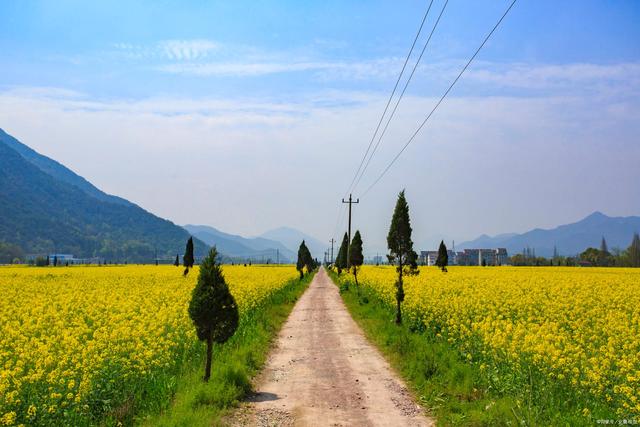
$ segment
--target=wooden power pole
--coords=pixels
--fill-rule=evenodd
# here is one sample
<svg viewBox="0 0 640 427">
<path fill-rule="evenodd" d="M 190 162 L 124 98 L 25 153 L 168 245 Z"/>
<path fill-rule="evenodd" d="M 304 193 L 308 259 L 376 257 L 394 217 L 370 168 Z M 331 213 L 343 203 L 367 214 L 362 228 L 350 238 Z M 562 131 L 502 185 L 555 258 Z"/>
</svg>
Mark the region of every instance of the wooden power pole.
<svg viewBox="0 0 640 427">
<path fill-rule="evenodd" d="M 352 208 L 352 204 L 358 204 L 359 202 L 359 198 L 355 201 L 352 200 L 352 196 L 350 193 L 348 201 L 343 200 L 342 198 L 342 203 L 348 203 L 349 205 L 348 222 L 348 237 L 347 260 L 347 268 L 351 267 L 350 266 L 350 256 L 351 234 L 351 230 Z"/>
</svg>

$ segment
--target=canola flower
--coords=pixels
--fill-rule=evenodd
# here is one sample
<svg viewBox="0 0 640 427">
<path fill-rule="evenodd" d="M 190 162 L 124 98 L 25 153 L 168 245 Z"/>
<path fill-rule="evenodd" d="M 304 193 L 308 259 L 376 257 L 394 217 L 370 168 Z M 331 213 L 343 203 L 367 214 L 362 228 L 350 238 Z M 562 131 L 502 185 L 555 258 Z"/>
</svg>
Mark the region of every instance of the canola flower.
<svg viewBox="0 0 640 427">
<path fill-rule="evenodd" d="M 197 268 L 183 279 L 182 270 L 171 266 L 111 266 L 107 267 L 0 268 L 0 426 L 23 425 L 74 425 L 99 424 L 101 416 L 115 410 L 130 395 L 145 389 L 150 397 L 158 389 L 166 391 L 170 385 L 160 384 L 163 372 L 173 372 L 195 353 L 198 345 L 187 308 L 198 274 Z M 241 318 L 298 275 L 292 266 L 223 266 L 225 277 L 240 309 Z"/>
<path fill-rule="evenodd" d="M 405 277 L 405 301 L 403 305 L 405 320 L 421 327 L 439 339 L 448 341 L 471 363 L 475 363 L 489 376 L 492 367 L 504 371 L 505 365 L 513 375 L 526 378 L 531 365 L 544 376 L 546 380 L 586 395 L 609 408 L 622 419 L 637 419 L 640 414 L 640 269 L 600 268 L 451 267 L 446 275 L 434 267 L 421 267 L 419 276 Z M 358 276 L 358 280 L 393 307 L 395 303 L 395 268 L 387 266 L 364 266 Z M 340 281 L 353 281 L 353 275 L 342 275 Z M 590 408 L 583 408 L 582 416 L 590 417 Z"/>
</svg>

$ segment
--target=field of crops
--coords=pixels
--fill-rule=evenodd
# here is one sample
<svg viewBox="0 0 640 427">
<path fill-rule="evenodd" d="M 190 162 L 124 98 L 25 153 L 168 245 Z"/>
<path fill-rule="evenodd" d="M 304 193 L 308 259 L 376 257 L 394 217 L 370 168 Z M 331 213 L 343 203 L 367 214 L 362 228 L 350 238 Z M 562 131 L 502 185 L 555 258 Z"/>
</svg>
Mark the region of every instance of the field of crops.
<svg viewBox="0 0 640 427">
<path fill-rule="evenodd" d="M 564 393 L 562 398 L 577 402 L 581 415 L 594 421 L 602 418 L 635 419 L 640 415 L 640 269 L 577 268 L 453 267 L 446 274 L 433 267 L 421 268 L 420 275 L 406 278 L 405 286 L 404 319 L 439 340 L 447 340 L 471 363 L 476 364 L 494 389 L 506 391 L 536 382 L 537 389 L 548 396 L 560 391 Z M 391 267 L 364 266 L 359 274 L 359 281 L 390 305 L 395 305 L 395 270 Z M 354 276 L 342 274 L 341 281 L 352 281 Z"/>
<path fill-rule="evenodd" d="M 175 374 L 184 362 L 193 356 L 197 343 L 195 332 L 187 313 L 187 307 L 198 273 L 197 267 L 184 279 L 181 268 L 165 266 L 0 268 L 0 425 L 80 425 L 99 422 L 102 417 L 127 408 L 133 396 L 151 401 L 165 398 L 175 384 Z M 298 275 L 292 266 L 224 266 L 223 271 L 240 309 L 241 319 L 269 295 Z"/>
</svg>

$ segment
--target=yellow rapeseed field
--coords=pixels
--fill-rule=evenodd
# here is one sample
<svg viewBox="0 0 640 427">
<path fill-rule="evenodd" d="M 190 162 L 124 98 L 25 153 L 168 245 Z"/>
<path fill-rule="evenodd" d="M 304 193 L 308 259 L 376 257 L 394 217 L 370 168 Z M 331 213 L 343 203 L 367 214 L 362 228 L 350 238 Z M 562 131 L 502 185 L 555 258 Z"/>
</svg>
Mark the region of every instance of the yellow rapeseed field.
<svg viewBox="0 0 640 427">
<path fill-rule="evenodd" d="M 507 365 L 515 375 L 526 375 L 532 366 L 549 381 L 588 396 L 612 409 L 619 417 L 640 415 L 640 269 L 600 268 L 451 267 L 446 274 L 434 267 L 422 267 L 418 276 L 406 278 L 404 310 L 406 321 L 421 325 L 440 339 L 450 341 L 471 363 L 475 363 L 490 376 L 492 370 Z M 395 268 L 386 266 L 365 266 L 359 274 L 359 280 L 390 304 L 395 304 Z M 353 275 L 342 274 L 342 280 L 353 280 Z M 590 407 L 584 407 L 582 413 L 590 416 Z"/>
<path fill-rule="evenodd" d="M 165 385 L 159 383 L 159 374 L 176 369 L 193 352 L 197 339 L 186 309 L 199 272 L 196 267 L 186 278 L 182 278 L 182 269 L 171 266 L 108 266 L 110 267 L 0 268 L 0 417 L 0 425 L 54 425 L 83 423 L 111 410 L 125 390 L 129 393 L 143 389 L 151 397 Z M 241 317 L 298 274 L 292 266 L 224 266 L 223 270 L 231 291 L 239 305 Z"/>
</svg>

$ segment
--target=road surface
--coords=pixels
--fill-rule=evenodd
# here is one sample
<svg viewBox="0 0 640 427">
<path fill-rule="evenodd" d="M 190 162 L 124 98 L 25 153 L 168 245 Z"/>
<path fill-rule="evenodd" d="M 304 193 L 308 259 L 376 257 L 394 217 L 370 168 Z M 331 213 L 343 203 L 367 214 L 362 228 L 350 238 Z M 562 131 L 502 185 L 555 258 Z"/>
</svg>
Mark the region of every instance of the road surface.
<svg viewBox="0 0 640 427">
<path fill-rule="evenodd" d="M 429 426 L 435 424 L 415 402 L 402 382 L 375 348 L 366 341 L 362 332 L 350 315 L 341 299 L 337 288 L 324 270 L 320 269 L 307 290 L 296 304 L 280 332 L 263 371 L 256 380 L 256 393 L 229 418 L 232 425 L 285 426 Z"/>
</svg>

